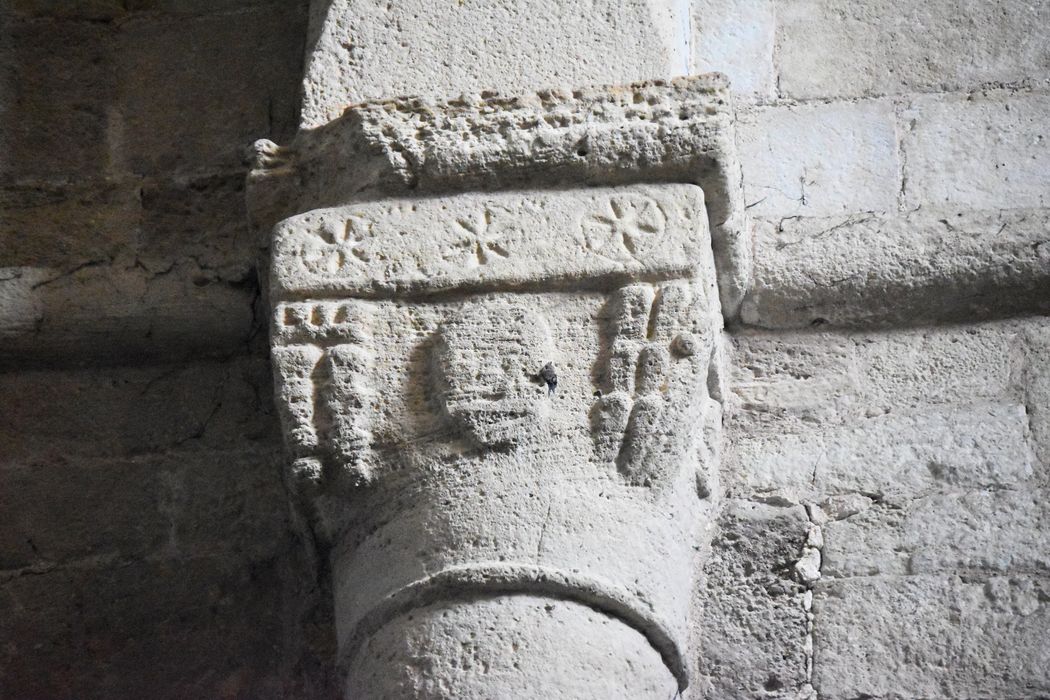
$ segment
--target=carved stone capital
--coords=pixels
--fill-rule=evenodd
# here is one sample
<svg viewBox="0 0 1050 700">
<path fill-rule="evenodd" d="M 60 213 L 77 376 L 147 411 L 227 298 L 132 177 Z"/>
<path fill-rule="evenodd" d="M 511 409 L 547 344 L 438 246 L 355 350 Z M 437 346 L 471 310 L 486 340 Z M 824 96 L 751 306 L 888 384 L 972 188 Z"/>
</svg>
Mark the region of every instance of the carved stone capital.
<svg viewBox="0 0 1050 700">
<path fill-rule="evenodd" d="M 710 522 L 721 427 L 720 274 L 709 209 L 733 210 L 723 188 L 713 206 L 694 180 L 717 182 L 720 112 L 710 102 L 721 89 L 701 81 L 456 107 L 435 114 L 417 103 L 389 103 L 352 110 L 325 135 L 311 134 L 288 153 L 265 147 L 252 177 L 255 196 L 285 188 L 286 216 L 273 227 L 271 281 L 273 361 L 293 470 L 319 534 L 329 542 L 340 652 L 348 697 L 669 697 L 689 683 L 687 627 L 698 550 Z M 508 189 L 483 188 L 485 172 L 498 182 L 530 185 Z M 407 176 L 419 191 L 408 196 L 395 180 Z M 706 158 L 708 165 L 691 178 L 676 177 Z M 545 164 L 555 175 L 543 183 L 534 176 Z M 616 148 L 634 155 L 625 165 L 612 157 Z M 703 154 L 688 151 L 702 142 L 710 147 Z"/>
</svg>

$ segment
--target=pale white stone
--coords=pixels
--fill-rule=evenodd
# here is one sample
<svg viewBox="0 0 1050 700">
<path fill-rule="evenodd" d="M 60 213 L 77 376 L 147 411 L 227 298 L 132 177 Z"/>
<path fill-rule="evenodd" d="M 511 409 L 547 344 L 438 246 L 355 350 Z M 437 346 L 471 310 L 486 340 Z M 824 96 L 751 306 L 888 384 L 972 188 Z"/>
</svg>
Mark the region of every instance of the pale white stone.
<svg viewBox="0 0 1050 700">
<path fill-rule="evenodd" d="M 1025 385 L 1024 398 L 1029 417 L 1034 449 L 1045 470 L 1050 468 L 1050 325 L 1045 320 L 1027 327 L 1025 334 L 1025 353 L 1026 359 L 1023 372 Z"/>
<path fill-rule="evenodd" d="M 914 409 L 953 403 L 967 404 L 987 400 L 1018 404 L 1023 400 L 1017 385 L 1024 362 L 1022 336 L 1026 324 L 988 324 L 856 333 L 752 333 L 736 335 L 732 368 L 730 426 L 741 431 L 745 440 L 762 434 L 803 433 L 826 424 L 841 425 L 886 414 L 914 414 Z"/>
<path fill-rule="evenodd" d="M 451 601 L 428 604 L 396 619 L 375 633 L 350 664 L 346 693 L 349 698 L 556 698 L 567 700 L 586 698 L 670 698 L 677 693 L 677 683 L 659 656 L 639 632 L 608 615 L 576 602 L 528 595 L 517 595 L 468 601 Z"/>
<path fill-rule="evenodd" d="M 254 223 L 265 230 L 293 215 L 396 194 L 413 197 L 464 189 L 498 190 L 611 185 L 642 181 L 698 184 L 704 190 L 723 308 L 728 316 L 734 314 L 748 283 L 751 245 L 744 210 L 728 89 L 723 76 L 712 75 L 619 87 L 593 88 L 504 96 L 468 97 L 444 102 L 414 99 L 373 102 L 354 106 L 342 117 L 320 128 L 301 132 L 287 148 L 263 140 L 254 145 L 254 166 L 248 178 L 248 202 Z"/>
<path fill-rule="evenodd" d="M 451 198 L 392 199 L 312 211 L 284 221 L 275 229 L 273 279 L 276 294 L 320 293 L 365 296 L 434 293 L 456 288 L 518 288 L 539 283 L 565 285 L 586 279 L 588 285 L 643 275 L 662 276 L 688 274 L 701 264 L 710 245 L 702 191 L 691 184 L 659 187 L 645 186 L 550 192 L 466 194 Z M 713 270 L 704 271 L 713 279 Z"/>
<path fill-rule="evenodd" d="M 827 527 L 827 545 L 824 550 L 824 572 L 833 576 L 861 576 L 881 574 L 927 574 L 944 572 L 982 570 L 1006 573 L 1017 570 L 1050 573 L 1050 511 L 1044 490 L 1035 489 L 1020 491 L 975 491 L 959 494 L 932 495 L 891 507 L 874 507 L 845 519 L 833 521 Z"/>
<path fill-rule="evenodd" d="M 792 219 L 756 223 L 753 282 L 741 307 L 741 317 L 748 324 L 772 328 L 801 327 L 816 324 L 851 325 L 974 319 L 1014 313 L 1050 311 L 1050 244 L 1046 240 L 1050 222 L 1050 211 L 1039 209 L 975 212 L 967 209 L 940 211 L 923 208 L 904 214 L 862 214 L 845 217 Z"/>
<path fill-rule="evenodd" d="M 818 98 L 901 93 L 978 86 L 985 83 L 1016 83 L 1028 79 L 1043 80 L 1050 74 L 1050 47 L 1035 27 L 1045 27 L 1050 20 L 1050 7 L 1044 2 L 1013 0 L 991 3 L 974 0 L 931 0 L 915 3 L 903 3 L 892 0 L 795 0 L 777 5 L 779 82 L 783 96 L 795 98 Z"/>
<path fill-rule="evenodd" d="M 554 3 L 531 0 L 509 3 L 404 1 L 392 3 L 381 0 L 315 0 L 312 4 L 311 46 L 305 70 L 301 125 L 305 128 L 318 126 L 339 116 L 348 104 L 402 95 L 441 96 L 488 91 L 523 91 L 604 83 L 622 83 L 683 75 L 686 71 L 677 3 L 667 0 L 571 0 Z"/>
<path fill-rule="evenodd" d="M 984 403 L 967 407 L 929 408 L 903 415 L 892 413 L 846 426 L 807 431 L 803 433 L 757 437 L 734 436 L 736 443 L 727 464 L 733 465 L 734 485 L 759 493 L 785 490 L 799 497 L 821 497 L 825 495 L 855 492 L 891 497 L 916 495 L 954 488 L 992 488 L 1020 485 L 1034 476 L 1031 454 L 1025 441 L 1027 422 L 1024 408 L 1018 404 Z"/>
<path fill-rule="evenodd" d="M 691 0 L 693 34 L 691 43 L 694 72 L 718 71 L 727 75 L 734 94 L 760 98 L 774 97 L 776 73 L 774 69 L 774 45 L 776 21 L 773 0 Z"/>
<path fill-rule="evenodd" d="M 441 669 L 457 662 L 415 610 L 452 598 L 531 596 L 573 602 L 635 646 L 625 658 L 661 664 L 633 680 L 643 688 L 670 678 L 681 688 L 688 684 L 687 627 L 697 537 L 711 523 L 722 392 L 717 378 L 721 319 L 702 193 L 693 185 L 669 184 L 385 199 L 308 212 L 283 221 L 275 230 L 272 283 L 274 362 L 285 430 L 297 464 L 321 465 L 304 471 L 318 532 L 330 545 L 339 652 L 350 668 L 349 692 L 379 692 L 411 681 L 388 670 L 433 647 L 442 660 L 414 691 L 451 681 Z M 564 637 L 553 638 L 539 626 L 532 637 L 529 664 L 564 657 L 563 675 L 573 670 L 574 635 L 596 634 L 575 614 Z M 365 650 L 404 626 L 420 644 L 397 661 Z M 529 679 L 511 671 L 515 680 L 462 678 L 465 696 L 497 697 Z M 484 605 L 456 608 L 480 625 L 491 612 Z M 497 655 L 493 667 L 513 663 Z"/>
<path fill-rule="evenodd" d="M 1046 125 L 1050 117 L 1050 95 L 1039 92 L 1014 94 L 993 91 L 986 93 L 916 97 L 902 114 L 905 129 L 902 139 L 904 157 L 905 203 L 908 208 L 928 205 L 959 206 L 976 209 L 1043 207 L 1050 205 L 1050 140 L 1046 135 Z M 1043 265 L 1049 264 L 1044 252 Z"/>
<path fill-rule="evenodd" d="M 744 178 L 746 205 L 751 216 L 775 219 L 791 216 L 829 216 L 868 211 L 896 211 L 900 186 L 893 104 L 887 100 L 869 100 L 860 102 L 758 107 L 740 113 L 737 133 Z"/>
<path fill-rule="evenodd" d="M 814 684 L 821 698 L 843 700 L 864 695 L 892 698 L 926 697 L 946 700 L 963 697 L 1033 697 L 1050 694 L 1050 647 L 1045 636 L 1050 617 L 1050 579 L 1025 575 L 958 578 L 950 575 L 928 576 L 876 577 L 841 580 L 822 579 L 814 599 Z"/>
<path fill-rule="evenodd" d="M 803 552 L 803 555 L 795 565 L 794 569 L 802 582 L 807 585 L 811 585 L 821 577 L 821 551 L 813 547 L 806 547 Z"/>
</svg>

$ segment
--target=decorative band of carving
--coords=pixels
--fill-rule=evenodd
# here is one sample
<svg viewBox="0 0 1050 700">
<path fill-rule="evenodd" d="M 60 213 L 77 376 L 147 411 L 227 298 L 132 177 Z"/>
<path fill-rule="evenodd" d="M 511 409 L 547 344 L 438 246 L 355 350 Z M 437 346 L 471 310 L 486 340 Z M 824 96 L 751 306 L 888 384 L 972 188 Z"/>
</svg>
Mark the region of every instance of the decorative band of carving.
<svg viewBox="0 0 1050 700">
<path fill-rule="evenodd" d="M 442 601 L 466 600 L 512 594 L 533 595 L 579 603 L 615 618 L 642 634 L 661 657 L 683 691 L 688 685 L 688 669 L 683 653 L 684 646 L 672 631 L 672 627 L 645 601 L 621 587 L 602 580 L 548 567 L 526 564 L 492 563 L 451 567 L 405 586 L 386 597 L 361 618 L 341 651 L 344 671 L 355 653 L 373 634 L 397 617 L 414 609 Z"/>
</svg>

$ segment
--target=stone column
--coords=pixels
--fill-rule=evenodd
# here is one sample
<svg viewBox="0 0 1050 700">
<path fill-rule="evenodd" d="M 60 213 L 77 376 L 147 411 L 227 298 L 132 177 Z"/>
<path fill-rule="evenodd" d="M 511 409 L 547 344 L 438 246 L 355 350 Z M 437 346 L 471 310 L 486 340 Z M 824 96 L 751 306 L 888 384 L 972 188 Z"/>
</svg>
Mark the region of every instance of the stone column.
<svg viewBox="0 0 1050 700">
<path fill-rule="evenodd" d="M 303 133 L 288 149 L 260 142 L 248 192 L 257 224 L 273 227 L 271 285 L 273 358 L 294 483 L 320 537 L 329 543 L 339 647 L 347 697 L 489 698 L 496 697 L 670 697 L 689 683 L 690 664 L 686 641 L 694 572 L 711 517 L 721 421 L 720 339 L 723 304 L 735 305 L 746 267 L 733 157 L 723 81 L 716 77 L 616 88 L 439 103 L 410 100 L 359 105 L 323 128 Z"/>
</svg>

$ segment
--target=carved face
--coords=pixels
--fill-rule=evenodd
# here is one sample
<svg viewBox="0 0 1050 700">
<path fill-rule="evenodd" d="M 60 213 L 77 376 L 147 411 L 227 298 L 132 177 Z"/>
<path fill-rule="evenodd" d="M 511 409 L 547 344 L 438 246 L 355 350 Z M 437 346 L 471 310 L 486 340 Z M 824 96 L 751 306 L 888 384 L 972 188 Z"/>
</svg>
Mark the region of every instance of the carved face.
<svg viewBox="0 0 1050 700">
<path fill-rule="evenodd" d="M 547 413 L 549 404 L 546 387 L 538 377 L 543 367 L 553 359 L 549 330 L 543 319 L 526 308 L 504 298 L 468 305 L 442 326 L 436 350 L 436 361 L 443 404 L 450 418 L 479 443 L 488 446 L 503 446 L 515 444 L 533 434 Z"/>
</svg>

